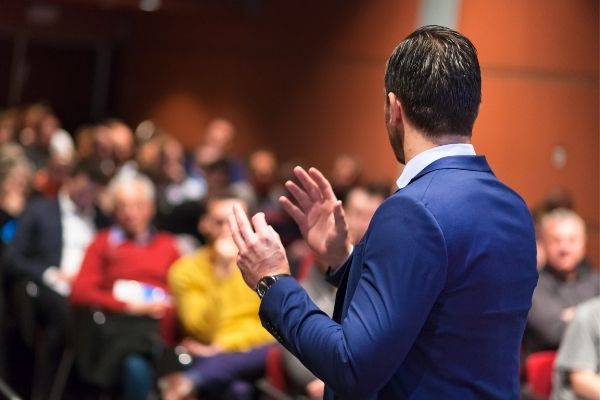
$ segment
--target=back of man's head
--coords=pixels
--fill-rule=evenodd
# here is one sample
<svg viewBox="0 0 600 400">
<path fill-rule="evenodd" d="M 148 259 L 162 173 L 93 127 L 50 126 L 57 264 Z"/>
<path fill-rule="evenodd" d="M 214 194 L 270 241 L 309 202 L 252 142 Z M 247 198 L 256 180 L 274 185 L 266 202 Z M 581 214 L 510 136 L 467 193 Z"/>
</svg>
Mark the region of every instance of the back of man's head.
<svg viewBox="0 0 600 400">
<path fill-rule="evenodd" d="M 98 164 L 92 160 L 88 159 L 79 159 L 69 171 L 69 175 L 71 179 L 82 175 L 86 177 L 91 181 L 98 185 L 102 186 L 106 186 L 109 182 L 111 177 L 108 174 L 104 173 Z"/>
<path fill-rule="evenodd" d="M 406 116 L 415 127 L 432 138 L 447 134 L 471 136 L 473 125 L 478 113 L 481 97 L 481 82 L 480 69 L 475 48 L 469 39 L 457 32 L 441 26 L 424 26 L 412 33 L 398 45 L 388 60 L 385 77 L 385 93 L 393 92 L 400 99 Z"/>
</svg>

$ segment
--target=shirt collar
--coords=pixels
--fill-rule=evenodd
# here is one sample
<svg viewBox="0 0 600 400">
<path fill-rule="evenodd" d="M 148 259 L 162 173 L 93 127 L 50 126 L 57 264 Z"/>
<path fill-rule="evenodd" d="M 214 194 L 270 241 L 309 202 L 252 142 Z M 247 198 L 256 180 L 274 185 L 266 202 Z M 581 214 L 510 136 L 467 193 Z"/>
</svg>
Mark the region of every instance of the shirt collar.
<svg viewBox="0 0 600 400">
<path fill-rule="evenodd" d="M 475 156 L 476 154 L 473 145 L 460 143 L 461 144 L 452 144 L 437 146 L 427 150 L 419 154 L 410 160 L 405 166 L 401 174 L 396 183 L 399 189 L 406 187 L 414 177 L 415 177 L 424 169 L 433 162 L 445 157 L 452 156 Z"/>
<path fill-rule="evenodd" d="M 76 215 L 85 218 L 94 218 L 95 214 L 94 206 L 86 210 L 80 210 L 67 192 L 66 190 L 62 189 L 57 193 L 57 198 L 61 212 L 68 215 Z"/>
<path fill-rule="evenodd" d="M 57 197 L 58 201 L 61 211 L 65 213 L 74 214 L 78 212 L 77 206 L 75 204 L 70 197 L 66 191 L 61 189 L 58 193 Z"/>
<path fill-rule="evenodd" d="M 140 238 L 134 239 L 129 236 L 119 225 L 115 225 L 110 228 L 109 233 L 109 242 L 113 245 L 119 245 L 124 243 L 127 241 L 131 241 L 138 245 L 145 245 L 149 244 L 154 237 L 156 230 L 152 227 L 149 228 L 147 232 L 143 234 Z"/>
</svg>

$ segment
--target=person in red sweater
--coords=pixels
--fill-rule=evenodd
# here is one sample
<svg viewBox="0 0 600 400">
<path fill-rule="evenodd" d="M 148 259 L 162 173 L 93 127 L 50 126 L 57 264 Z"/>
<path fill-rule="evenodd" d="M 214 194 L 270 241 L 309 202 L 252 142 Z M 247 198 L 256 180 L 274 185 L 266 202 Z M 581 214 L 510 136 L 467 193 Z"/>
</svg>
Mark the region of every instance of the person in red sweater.
<svg viewBox="0 0 600 400">
<path fill-rule="evenodd" d="M 167 284 L 167 273 L 170 265 L 180 256 L 172 235 L 154 230 L 150 224 L 155 212 L 154 204 L 155 192 L 153 184 L 146 176 L 135 174 L 117 177 L 110 185 L 109 190 L 112 199 L 116 224 L 109 229 L 99 232 L 87 250 L 79 275 L 74 282 L 70 299 L 73 305 L 99 311 L 92 317 L 101 331 L 99 344 L 92 341 L 94 349 L 84 349 L 95 353 L 90 368 L 95 371 L 81 371 L 83 376 L 102 386 L 109 387 L 119 383 L 124 399 L 146 399 L 151 390 L 153 374 L 151 366 L 152 353 L 162 344 L 171 340 L 174 332 L 174 315 Z M 158 339 L 160 331 L 163 340 Z"/>
</svg>

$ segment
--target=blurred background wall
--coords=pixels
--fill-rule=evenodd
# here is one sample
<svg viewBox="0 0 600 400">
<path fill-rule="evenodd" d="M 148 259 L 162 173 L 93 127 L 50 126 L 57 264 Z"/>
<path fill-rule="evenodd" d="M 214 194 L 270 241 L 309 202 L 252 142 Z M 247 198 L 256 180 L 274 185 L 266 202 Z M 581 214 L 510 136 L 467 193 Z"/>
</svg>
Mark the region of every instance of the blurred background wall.
<svg viewBox="0 0 600 400">
<path fill-rule="evenodd" d="M 242 156 L 261 146 L 274 150 L 282 160 L 289 159 L 330 170 L 333 155 L 344 152 L 358 155 L 364 164 L 367 177 L 395 179 L 400 170 L 388 146 L 383 117 L 383 76 L 386 59 L 396 44 L 422 22 L 446 18 L 473 41 L 479 51 L 483 77 L 483 100 L 473 139 L 477 152 L 486 155 L 497 175 L 519 192 L 532 208 L 550 193 L 561 191 L 571 194 L 575 208 L 588 223 L 590 257 L 597 266 L 600 260 L 599 236 L 599 2 L 595 0 L 457 0 L 437 18 L 435 0 L 320 1 L 286 2 L 271 0 L 164 0 L 155 12 L 140 11 L 140 5 L 161 2 L 130 0 L 69 0 L 51 1 L 3 0 L 0 4 L 0 107 L 42 100 L 50 102 L 71 133 L 81 124 L 110 116 L 120 117 L 134 125 L 150 117 L 190 148 L 198 144 L 209 118 L 220 116 L 232 119 L 240 129 L 236 151 Z"/>
</svg>

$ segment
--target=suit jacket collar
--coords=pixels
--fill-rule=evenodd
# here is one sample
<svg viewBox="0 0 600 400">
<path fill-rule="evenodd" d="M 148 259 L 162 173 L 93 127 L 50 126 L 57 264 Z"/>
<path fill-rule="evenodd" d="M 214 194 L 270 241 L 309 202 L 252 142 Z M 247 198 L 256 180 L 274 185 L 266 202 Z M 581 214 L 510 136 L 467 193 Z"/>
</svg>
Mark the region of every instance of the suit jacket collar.
<svg viewBox="0 0 600 400">
<path fill-rule="evenodd" d="M 487 162 L 485 156 L 448 156 L 435 161 L 429 165 L 413 178 L 409 183 L 409 185 L 423 176 L 433 171 L 445 169 L 455 169 L 477 171 L 493 173 Z"/>
</svg>

